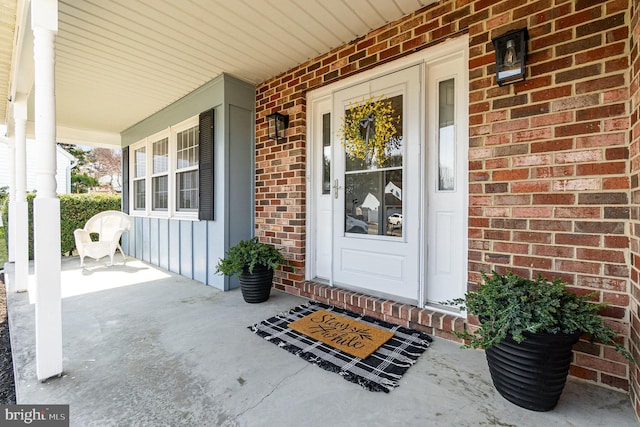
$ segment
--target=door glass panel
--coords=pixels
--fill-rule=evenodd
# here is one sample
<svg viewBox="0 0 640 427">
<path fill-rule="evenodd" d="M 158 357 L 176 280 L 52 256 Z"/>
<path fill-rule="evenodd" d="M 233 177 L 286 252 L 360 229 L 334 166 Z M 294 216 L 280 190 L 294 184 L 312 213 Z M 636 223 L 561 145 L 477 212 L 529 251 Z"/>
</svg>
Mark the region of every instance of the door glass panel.
<svg viewBox="0 0 640 427">
<path fill-rule="evenodd" d="M 401 168 L 384 170 L 350 173 L 345 176 L 345 232 L 354 233 L 374 235 L 402 236 L 402 176 L 403 172 Z"/>
<path fill-rule="evenodd" d="M 323 122 L 322 127 L 323 160 L 322 187 L 322 195 L 330 194 L 331 190 L 331 182 L 330 184 L 331 176 L 331 126 L 330 128 L 331 120 L 331 113 L 325 113 L 322 118 Z"/>
<path fill-rule="evenodd" d="M 451 191 L 455 189 L 455 137 L 454 133 L 455 125 L 455 92 L 454 79 L 439 82 L 439 115 L 438 120 L 439 124 L 438 135 L 438 190 L 445 191 Z"/>
<path fill-rule="evenodd" d="M 387 100 L 390 104 L 392 109 L 390 115 L 393 123 L 396 129 L 395 135 L 386 142 L 383 156 L 379 155 L 377 150 L 372 147 L 363 147 L 366 153 L 360 157 L 353 155 L 346 154 L 346 172 L 354 171 L 367 170 L 394 167 L 403 167 L 403 131 L 402 127 L 403 121 L 403 99 L 402 95 L 398 95 Z M 376 124 L 375 119 L 367 126 L 369 130 L 370 134 L 375 131 Z M 366 140 L 366 123 L 361 129 L 361 136 Z M 347 110 L 344 114 L 348 117 L 352 114 L 352 110 Z M 384 159 L 382 165 L 378 159 Z"/>
<path fill-rule="evenodd" d="M 389 114 L 396 129 L 395 134 L 384 143 L 381 151 L 380 144 L 377 149 L 367 145 L 366 131 L 374 133 L 376 124 L 375 117 L 369 120 L 370 131 L 366 129 L 367 123 L 362 122 L 362 129 L 364 144 L 359 156 L 346 153 L 345 192 L 345 232 L 350 233 L 402 237 L 403 221 L 403 201 L 402 197 L 404 153 L 402 125 L 403 121 L 403 99 L 402 94 L 385 100 L 391 107 Z M 351 114 L 353 110 L 346 110 L 345 115 Z"/>
</svg>

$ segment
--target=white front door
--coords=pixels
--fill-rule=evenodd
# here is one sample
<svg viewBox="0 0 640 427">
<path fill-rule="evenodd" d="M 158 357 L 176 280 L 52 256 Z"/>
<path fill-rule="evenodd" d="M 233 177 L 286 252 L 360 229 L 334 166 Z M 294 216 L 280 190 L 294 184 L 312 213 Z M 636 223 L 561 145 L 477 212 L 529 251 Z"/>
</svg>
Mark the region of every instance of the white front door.
<svg viewBox="0 0 640 427">
<path fill-rule="evenodd" d="M 333 178 L 332 182 L 333 204 L 333 282 L 338 285 L 367 290 L 379 295 L 397 297 L 415 302 L 419 301 L 420 279 L 420 203 L 421 185 L 420 178 L 421 92 L 420 81 L 422 65 L 417 65 L 395 72 L 337 92 L 333 95 L 333 129 L 339 129 L 344 117 L 355 104 L 382 97 L 392 105 L 397 132 L 396 136 L 388 145 L 387 159 L 381 165 L 374 154 L 363 159 L 347 153 L 341 137 L 336 131 L 333 146 Z M 374 116 L 372 126 L 376 126 Z"/>
<path fill-rule="evenodd" d="M 309 160 L 308 192 L 310 199 L 308 214 L 307 279 L 322 279 L 333 285 L 423 306 L 436 306 L 443 301 L 463 296 L 467 278 L 468 120 L 467 37 L 461 37 L 424 52 L 417 58 L 409 58 L 405 67 L 389 64 L 363 78 L 333 85 L 311 93 L 308 98 Z M 347 154 L 339 131 L 343 118 L 353 106 L 381 96 L 392 104 L 394 117 L 398 117 L 396 146 L 389 150 L 388 160 L 381 164 L 370 158 L 353 158 Z"/>
</svg>

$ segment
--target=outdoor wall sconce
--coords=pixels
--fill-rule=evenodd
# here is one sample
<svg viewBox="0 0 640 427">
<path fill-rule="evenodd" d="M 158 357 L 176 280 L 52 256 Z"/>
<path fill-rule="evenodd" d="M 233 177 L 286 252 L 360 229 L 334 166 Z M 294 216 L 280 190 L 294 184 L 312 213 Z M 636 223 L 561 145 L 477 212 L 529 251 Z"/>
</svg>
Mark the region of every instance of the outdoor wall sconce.
<svg viewBox="0 0 640 427">
<path fill-rule="evenodd" d="M 496 74 L 496 79 L 499 86 L 501 86 L 525 80 L 526 71 L 525 66 L 527 51 L 527 47 L 528 33 L 526 28 L 514 30 L 508 32 L 501 36 L 492 39 L 495 52 Z"/>
<path fill-rule="evenodd" d="M 269 139 L 279 141 L 285 138 L 285 131 L 288 127 L 289 123 L 289 116 L 277 112 L 267 116 L 268 124 L 268 129 Z"/>
</svg>

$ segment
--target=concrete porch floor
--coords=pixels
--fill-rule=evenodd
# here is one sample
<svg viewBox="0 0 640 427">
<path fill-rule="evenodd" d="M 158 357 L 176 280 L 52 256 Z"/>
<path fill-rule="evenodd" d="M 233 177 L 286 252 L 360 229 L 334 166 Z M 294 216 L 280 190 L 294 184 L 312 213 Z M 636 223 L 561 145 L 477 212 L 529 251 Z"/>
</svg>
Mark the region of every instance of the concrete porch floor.
<svg viewBox="0 0 640 427">
<path fill-rule="evenodd" d="M 87 260 L 84 269 L 79 268 L 79 258 L 64 258 L 62 262 L 64 375 L 41 384 L 35 377 L 34 310 L 26 293 L 8 294 L 9 313 L 18 403 L 43 404 L 70 404 L 71 426 L 396 426 L 637 426 L 636 418 L 626 394 L 569 378 L 558 406 L 552 412 L 538 413 L 519 408 L 502 398 L 493 388 L 483 351 L 461 350 L 457 344 L 436 338 L 432 345 L 406 373 L 399 387 L 388 394 L 371 392 L 306 362 L 251 333 L 246 327 L 302 303 L 305 299 L 274 291 L 267 302 L 255 305 L 245 304 L 238 289 L 226 293 L 133 259 L 124 266 L 117 254 L 115 267 L 107 267 L 104 261 Z M 11 281 L 11 264 L 6 271 Z"/>
</svg>

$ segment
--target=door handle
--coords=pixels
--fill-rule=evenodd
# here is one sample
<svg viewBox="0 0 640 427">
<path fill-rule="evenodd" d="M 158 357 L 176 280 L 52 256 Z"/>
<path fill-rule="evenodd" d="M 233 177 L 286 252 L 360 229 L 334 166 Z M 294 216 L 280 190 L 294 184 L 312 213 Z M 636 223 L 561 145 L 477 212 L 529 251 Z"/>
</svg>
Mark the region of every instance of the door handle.
<svg viewBox="0 0 640 427">
<path fill-rule="evenodd" d="M 338 199 L 339 195 L 339 190 L 343 187 L 339 186 L 339 180 L 335 178 L 333 187 L 334 193 L 334 198 L 337 199 Z"/>
</svg>

